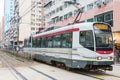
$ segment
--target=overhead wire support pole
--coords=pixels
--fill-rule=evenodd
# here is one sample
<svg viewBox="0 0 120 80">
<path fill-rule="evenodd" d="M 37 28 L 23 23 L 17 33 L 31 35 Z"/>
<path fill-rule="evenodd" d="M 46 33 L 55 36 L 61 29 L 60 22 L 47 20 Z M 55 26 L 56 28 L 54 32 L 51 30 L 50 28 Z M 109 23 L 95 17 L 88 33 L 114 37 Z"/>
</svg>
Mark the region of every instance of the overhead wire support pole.
<svg viewBox="0 0 120 80">
<path fill-rule="evenodd" d="M 76 23 L 79 16 L 81 12 L 82 11 L 79 11 L 73 23 Z M 79 20 L 81 17 L 80 15 L 80 17 Z M 79 10 L 79 9 L 78 8 L 78 10 Z M 81 15 L 82 15 L 82 14 L 81 13 Z"/>
<path fill-rule="evenodd" d="M 30 56 L 32 61 L 33 59 L 34 53 L 32 51 L 32 47 L 33 45 L 32 44 L 33 40 L 32 42 L 33 36 L 33 35 L 32 33 L 30 37 L 30 41 L 31 51 L 31 55 Z"/>
<path fill-rule="evenodd" d="M 17 54 L 18 56 L 19 46 L 19 30 L 20 18 L 18 13 L 18 17 L 17 21 L 18 19 L 17 24 L 17 48 L 16 46 L 17 50 Z"/>
<path fill-rule="evenodd" d="M 79 12 L 78 13 L 74 21 L 74 23 L 78 22 L 78 20 L 80 20 L 83 12 L 83 10 L 80 7 L 78 7 L 78 3 L 74 3 L 75 5 L 74 5 L 78 9 Z M 81 14 L 81 15 L 80 14 Z M 80 17 L 79 17 L 80 16 Z M 79 19 L 78 18 L 79 18 Z M 77 20 L 78 19 L 78 20 Z"/>
</svg>

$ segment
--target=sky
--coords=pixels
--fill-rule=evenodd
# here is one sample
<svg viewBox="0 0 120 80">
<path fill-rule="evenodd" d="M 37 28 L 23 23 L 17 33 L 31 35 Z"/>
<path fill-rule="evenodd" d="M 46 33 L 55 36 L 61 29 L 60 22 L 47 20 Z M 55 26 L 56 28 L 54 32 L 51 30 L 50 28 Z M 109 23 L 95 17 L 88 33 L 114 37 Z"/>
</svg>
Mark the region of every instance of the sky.
<svg viewBox="0 0 120 80">
<path fill-rule="evenodd" d="M 4 0 L 0 0 L 0 22 L 2 18 L 2 17 L 4 14 L 3 15 L 4 11 Z"/>
</svg>

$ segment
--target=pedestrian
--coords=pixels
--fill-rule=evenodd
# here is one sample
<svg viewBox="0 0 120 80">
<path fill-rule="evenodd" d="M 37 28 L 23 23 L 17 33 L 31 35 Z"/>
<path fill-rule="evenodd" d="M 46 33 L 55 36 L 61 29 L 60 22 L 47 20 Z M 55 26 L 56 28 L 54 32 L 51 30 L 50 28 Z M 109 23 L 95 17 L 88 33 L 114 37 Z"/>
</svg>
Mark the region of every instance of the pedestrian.
<svg viewBox="0 0 120 80">
<path fill-rule="evenodd" d="M 118 55 L 118 62 L 120 62 L 120 51 L 119 49 L 117 53 Z"/>
<path fill-rule="evenodd" d="M 19 51 L 19 46 L 18 47 L 17 45 L 16 50 Z"/>
<path fill-rule="evenodd" d="M 19 46 L 20 51 L 23 51 L 23 45 L 21 43 Z"/>
<path fill-rule="evenodd" d="M 120 60 L 120 51 L 118 50 L 116 50 L 117 60 L 118 63 Z"/>
</svg>

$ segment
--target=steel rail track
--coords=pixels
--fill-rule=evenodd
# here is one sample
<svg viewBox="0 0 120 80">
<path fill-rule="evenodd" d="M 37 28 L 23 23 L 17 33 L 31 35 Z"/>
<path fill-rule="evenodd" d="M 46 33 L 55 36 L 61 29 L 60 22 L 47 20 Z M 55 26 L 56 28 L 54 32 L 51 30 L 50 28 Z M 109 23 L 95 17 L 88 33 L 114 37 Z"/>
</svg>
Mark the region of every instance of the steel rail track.
<svg viewBox="0 0 120 80">
<path fill-rule="evenodd" d="M 86 76 L 96 79 L 101 80 L 105 80 L 102 78 L 96 77 L 95 75 L 89 74 L 89 71 L 83 70 L 77 70 L 79 69 L 75 70 L 77 69 L 73 70 L 73 72 Z"/>
<path fill-rule="evenodd" d="M 85 70 L 81 71 L 77 71 L 75 70 L 74 72 L 85 75 L 91 77 L 101 80 L 105 80 L 102 78 L 100 78 L 93 75 L 98 74 L 100 74 L 101 75 L 113 77 L 118 78 L 120 79 L 120 76 L 115 75 L 106 73 L 102 71 L 98 72 L 100 71 L 96 72 L 87 71 Z"/>
<path fill-rule="evenodd" d="M 9 63 L 7 59 L 2 55 L 0 55 L 1 61 L 5 64 L 8 69 L 9 67 L 10 72 L 15 76 L 16 79 L 18 79 L 17 76 L 14 75 L 15 74 L 10 71 L 14 71 L 16 74 L 17 75 L 23 80 L 29 80 L 27 78 L 15 69 L 13 65 Z"/>
<path fill-rule="evenodd" d="M 27 67 L 34 71 L 47 77 L 53 80 L 58 80 L 53 77 L 42 72 L 37 69 L 30 66 L 26 64 L 25 64 L 23 60 L 20 60 L 16 58 L 17 59 L 15 60 L 20 62 Z M 71 72 L 73 72 L 78 73 L 82 75 L 83 75 L 96 79 L 101 80 L 105 80 L 102 78 L 100 78 L 94 75 L 91 75 L 94 73 L 82 71 L 76 70 L 78 71 L 75 70 Z M 117 77 L 115 78 L 120 78 L 120 76 L 118 76 L 106 73 L 102 73 L 105 75 L 108 76 Z M 16 71 L 16 70 L 17 69 L 13 70 Z M 10 57 L 10 56 L 9 55 L 9 57 Z M 52 65 L 51 64 L 51 66 L 52 66 Z M 54 67 L 55 67 L 55 66 L 54 65 Z M 18 74 L 19 74 L 19 73 L 18 72 Z M 90 73 L 91 73 L 91 74 L 90 75 Z M 21 75 L 21 77 L 22 77 L 22 76 Z"/>
<path fill-rule="evenodd" d="M 105 75 L 114 77 L 119 78 L 120 78 L 120 76 L 115 75 L 111 74 L 105 73 Z"/>
<path fill-rule="evenodd" d="M 24 63 L 24 61 L 17 58 L 15 58 L 16 60 L 20 62 L 24 65 L 32 70 L 45 76 L 53 80 L 58 80 L 53 77 L 44 73 L 41 71 L 37 70 L 37 69 L 30 66 Z M 100 80 L 104 80 L 104 79 L 96 77 L 96 76 L 88 74 L 84 72 L 80 72 L 79 70 L 79 74 L 90 77 L 96 79 Z M 56 67 L 55 65 L 54 67 Z M 51 64 L 51 66 L 52 66 L 52 65 Z M 73 72 L 73 71 L 72 70 L 72 72 Z M 76 72 L 76 71 L 75 70 L 75 72 Z M 78 73 L 78 72 L 77 71 L 77 73 Z"/>
<path fill-rule="evenodd" d="M 43 76 L 50 78 L 51 80 L 57 80 L 57 79 L 55 79 L 55 78 L 49 75 L 45 74 L 44 72 L 40 71 L 24 63 L 24 61 L 22 60 L 15 58 L 17 62 L 18 61 L 21 62 L 24 66 L 28 67 L 30 69 L 38 73 L 43 75 Z M 13 71 L 14 70 L 16 72 L 16 74 L 19 74 L 20 77 L 23 78 L 23 80 L 29 80 L 22 75 L 20 72 L 17 71 L 14 67 L 11 67 Z M 12 64 L 9 64 L 9 66 L 13 66 Z M 9 57 L 9 56 L 8 56 Z M 13 58 L 12 59 L 13 59 Z M 5 59 L 4 59 L 5 60 Z M 6 61 L 7 61 L 7 60 Z M 7 62 L 8 63 L 8 62 Z"/>
<path fill-rule="evenodd" d="M 31 69 L 36 72 L 41 74 L 53 80 L 58 80 L 53 77 L 42 72 L 38 70 L 37 69 L 27 65 L 28 64 L 23 63 L 25 61 L 19 60 L 21 59 L 17 59 L 15 60 L 19 61 L 24 64 L 25 66 Z M 79 74 L 83 75 L 96 79 L 101 80 L 105 80 L 101 78 L 99 78 L 98 77 L 88 74 L 87 74 L 83 72 L 79 72 Z M 47 64 L 50 66 L 53 66 L 51 65 Z M 54 67 L 56 67 L 55 65 Z"/>
<path fill-rule="evenodd" d="M 53 80 L 58 80 L 56 79 L 55 78 L 44 73 L 32 67 L 28 67 L 31 69 L 47 77 Z"/>
</svg>

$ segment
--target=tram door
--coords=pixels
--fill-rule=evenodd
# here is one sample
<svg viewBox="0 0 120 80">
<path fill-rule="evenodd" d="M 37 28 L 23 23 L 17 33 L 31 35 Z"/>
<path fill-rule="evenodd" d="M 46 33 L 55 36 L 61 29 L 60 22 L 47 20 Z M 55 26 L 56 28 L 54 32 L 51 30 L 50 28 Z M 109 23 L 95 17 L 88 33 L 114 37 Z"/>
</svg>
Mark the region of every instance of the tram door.
<svg viewBox="0 0 120 80">
<path fill-rule="evenodd" d="M 94 39 L 93 35 L 94 35 L 92 30 L 86 30 L 82 31 L 82 30 L 78 32 L 74 32 L 73 35 L 72 51 L 72 59 L 78 61 L 76 65 L 75 62 L 72 62 L 72 66 L 75 67 L 80 68 L 84 68 L 86 64 L 84 61 L 86 61 L 85 58 L 81 57 L 84 56 L 90 57 L 93 53 L 94 51 L 94 41 L 95 43 Z"/>
</svg>

